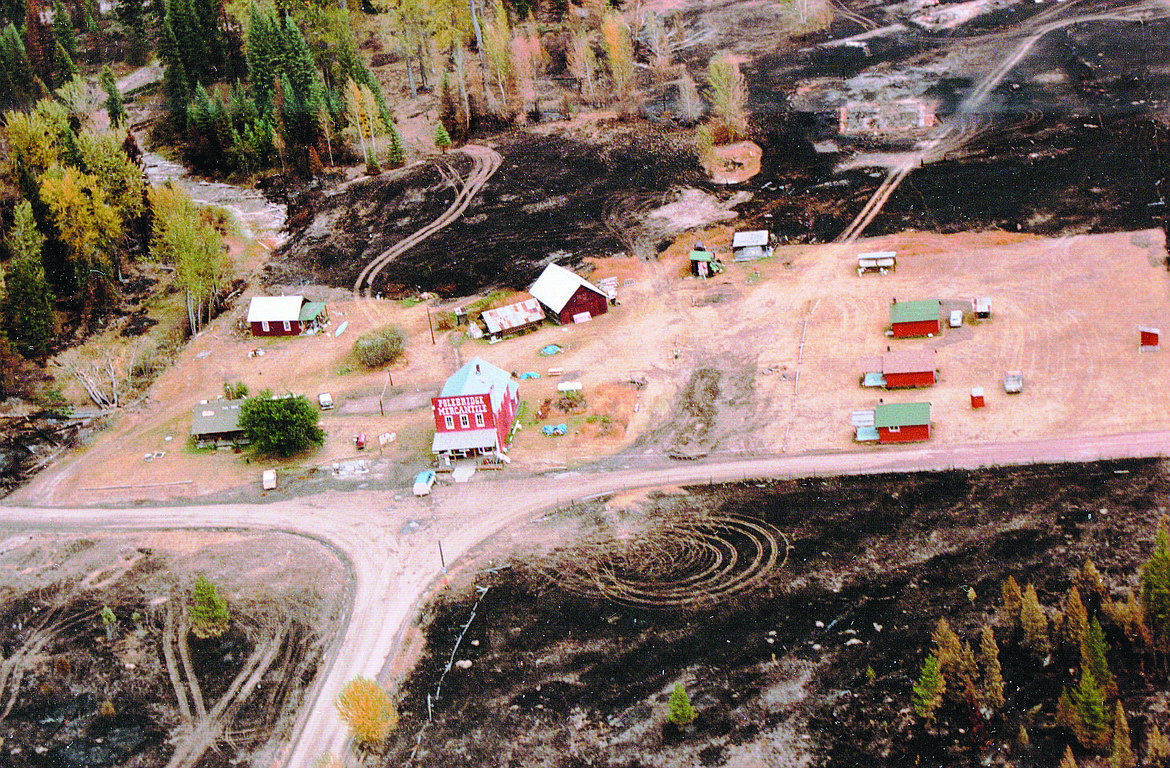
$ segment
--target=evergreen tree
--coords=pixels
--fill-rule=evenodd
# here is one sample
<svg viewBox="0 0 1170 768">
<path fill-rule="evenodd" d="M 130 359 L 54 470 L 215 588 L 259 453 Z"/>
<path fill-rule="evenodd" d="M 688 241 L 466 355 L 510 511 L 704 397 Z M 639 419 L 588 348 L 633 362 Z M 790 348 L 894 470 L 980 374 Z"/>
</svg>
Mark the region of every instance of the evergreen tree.
<svg viewBox="0 0 1170 768">
<path fill-rule="evenodd" d="M 272 104 L 275 81 L 279 68 L 281 42 L 276 20 L 254 2 L 249 5 L 249 19 L 246 49 L 247 62 L 251 75 L 251 83 L 257 109 L 261 115 L 267 116 Z"/>
<path fill-rule="evenodd" d="M 1104 751 L 1108 746 L 1111 738 L 1110 719 L 1107 711 L 1105 696 L 1089 670 L 1083 670 L 1080 682 L 1072 691 L 1065 689 L 1058 702 L 1057 711 L 1057 720 L 1059 724 L 1072 730 L 1081 745 L 1087 749 L 1098 752 Z"/>
<path fill-rule="evenodd" d="M 1162 767 L 1170 765 L 1170 740 L 1162 732 L 1156 723 L 1152 726 L 1147 738 L 1146 761 L 1149 765 Z"/>
<path fill-rule="evenodd" d="M 1065 610 L 1061 630 L 1061 634 L 1068 648 L 1072 649 L 1079 654 L 1081 647 L 1088 635 L 1088 617 L 1078 589 L 1074 584 L 1070 589 L 1065 602 Z"/>
<path fill-rule="evenodd" d="M 1099 607 L 1102 602 L 1108 599 L 1103 577 L 1091 559 L 1086 559 L 1084 565 L 1074 580 L 1081 593 L 1083 599 L 1087 604 L 1087 608 L 1094 610 Z"/>
<path fill-rule="evenodd" d="M 1107 697 L 1117 696 L 1117 686 L 1109 669 L 1106 656 L 1109 648 L 1106 643 L 1103 630 L 1098 620 L 1094 617 L 1091 623 L 1088 634 L 1081 646 L 1081 661 L 1082 669 L 1089 669 Z"/>
<path fill-rule="evenodd" d="M 183 66 L 177 62 L 167 66 L 164 71 L 164 90 L 168 111 L 177 128 L 183 129 L 187 123 L 187 109 L 190 98 L 190 93 Z"/>
<path fill-rule="evenodd" d="M 1077 763 L 1070 746 L 1067 746 L 1058 768 L 1078 768 Z"/>
<path fill-rule="evenodd" d="M 936 648 L 936 653 L 940 667 L 942 673 L 953 687 L 960 668 L 961 646 L 959 639 L 950 627 L 945 618 L 940 618 L 932 635 L 932 640 Z M 960 696 L 965 691 L 959 691 Z"/>
<path fill-rule="evenodd" d="M 193 11 L 189 0 L 167 0 L 167 9 L 163 25 L 169 24 L 176 44 L 175 52 L 183 67 L 188 84 L 200 82 L 210 83 L 214 81 L 205 40 L 206 35 Z"/>
<path fill-rule="evenodd" d="M 140 66 L 146 63 L 147 45 L 146 23 L 142 0 L 118 0 L 115 10 L 115 16 L 126 31 L 127 45 L 127 62 L 133 65 Z"/>
<path fill-rule="evenodd" d="M 108 65 L 103 65 L 99 80 L 100 83 L 107 94 L 106 109 L 111 126 L 115 126 L 127 119 L 127 113 L 123 101 L 112 72 Z"/>
<path fill-rule="evenodd" d="M 219 80 L 223 76 L 227 62 L 226 47 L 223 34 L 220 28 L 220 14 L 217 0 L 188 0 L 191 15 L 201 34 L 200 39 L 208 69 L 203 73 L 209 83 Z"/>
<path fill-rule="evenodd" d="M 1020 621 L 1024 634 L 1025 644 L 1037 655 L 1044 656 L 1048 654 L 1050 649 L 1047 617 L 1039 603 L 1037 593 L 1030 583 L 1025 590 L 1020 611 Z"/>
<path fill-rule="evenodd" d="M 68 13 L 61 0 L 52 0 L 52 28 L 57 43 L 61 44 L 68 55 L 70 61 L 76 61 L 79 53 L 79 49 L 76 31 Z"/>
<path fill-rule="evenodd" d="M 676 682 L 668 703 L 668 720 L 678 726 L 684 726 L 690 724 L 696 719 L 697 715 L 681 682 Z"/>
<path fill-rule="evenodd" d="M 69 82 L 74 77 L 78 75 L 78 70 L 73 60 L 59 40 L 54 48 L 54 82 L 63 84 Z"/>
<path fill-rule="evenodd" d="M 325 170 L 318 153 L 315 147 L 309 147 L 309 172 L 311 177 L 315 178 L 319 178 L 324 175 Z"/>
<path fill-rule="evenodd" d="M 10 22 L 0 32 L 0 66 L 4 71 L 2 75 L 9 93 L 6 106 L 23 106 L 29 104 L 42 95 L 36 84 L 36 79 L 23 41 L 17 28 Z"/>
<path fill-rule="evenodd" d="M 1009 576 L 1002 586 L 1003 605 L 1002 610 L 1002 620 L 1011 627 L 1017 627 L 1020 623 L 1020 614 L 1022 606 L 1022 596 L 1018 584 L 1013 577 Z"/>
<path fill-rule="evenodd" d="M 440 106 L 439 115 L 441 124 L 445 126 L 453 143 L 461 143 L 467 139 L 464 129 L 466 122 L 462 114 L 461 106 L 452 89 L 448 73 L 444 72 L 440 84 Z"/>
<path fill-rule="evenodd" d="M 1132 748 L 1130 731 L 1122 704 L 1119 700 L 1116 704 L 1113 726 L 1113 737 L 1112 752 L 1109 760 L 1110 768 L 1136 768 L 1136 761 Z"/>
<path fill-rule="evenodd" d="M 218 595 L 216 586 L 201 574 L 195 581 L 190 609 L 192 630 L 198 637 L 205 638 L 222 636 L 227 629 L 230 622 L 230 616 L 225 600 Z"/>
<path fill-rule="evenodd" d="M 391 167 L 399 167 L 405 164 L 405 154 L 404 145 L 400 134 L 396 126 L 393 122 L 387 123 L 388 143 L 388 165 Z"/>
<path fill-rule="evenodd" d="M 445 153 L 452 143 L 451 139 L 443 123 L 439 122 L 436 127 L 434 134 L 434 139 L 436 147 L 440 149 L 440 151 Z"/>
<path fill-rule="evenodd" d="M 964 642 L 960 652 L 959 661 L 954 677 L 947 678 L 951 681 L 950 692 L 958 700 L 963 700 L 971 696 L 977 698 L 978 688 L 978 667 L 970 642 Z"/>
<path fill-rule="evenodd" d="M 11 255 L 16 259 L 25 258 L 39 262 L 45 240 L 44 236 L 37 227 L 31 202 L 23 199 L 14 210 L 14 222 L 5 241 Z"/>
<path fill-rule="evenodd" d="M 993 710 L 997 710 L 1003 707 L 1005 703 L 1003 690 L 1004 686 L 1001 667 L 998 656 L 998 648 L 993 630 L 988 626 L 984 626 L 981 631 L 980 642 L 980 660 L 983 671 L 982 684 L 983 701 Z"/>
<path fill-rule="evenodd" d="M 943 695 L 946 691 L 946 679 L 941 671 L 939 660 L 934 654 L 929 654 L 921 667 L 919 678 L 913 687 L 913 705 L 915 713 L 920 717 L 929 720 L 933 720 L 936 709 L 942 702 Z"/>
<path fill-rule="evenodd" d="M 1167 518 L 1163 517 L 1159 524 L 1154 549 L 1142 570 L 1142 583 L 1141 602 L 1145 613 L 1146 623 L 1159 650 L 1165 651 L 1170 648 L 1170 537 L 1167 532 Z"/>
<path fill-rule="evenodd" d="M 18 353 L 26 358 L 39 357 L 53 336 L 56 326 L 56 319 L 53 307 L 54 298 L 50 289 L 41 263 L 35 258 L 25 256 L 11 260 L 5 279 L 5 298 L 2 306 L 4 325 L 9 340 Z"/>
</svg>

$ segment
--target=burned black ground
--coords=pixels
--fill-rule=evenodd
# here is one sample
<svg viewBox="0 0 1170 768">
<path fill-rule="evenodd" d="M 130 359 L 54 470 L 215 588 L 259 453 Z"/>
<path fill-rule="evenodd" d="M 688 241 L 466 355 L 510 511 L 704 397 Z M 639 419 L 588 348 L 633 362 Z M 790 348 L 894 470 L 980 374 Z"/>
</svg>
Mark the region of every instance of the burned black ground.
<svg viewBox="0 0 1170 768">
<path fill-rule="evenodd" d="M 687 496 L 659 496 L 643 514 L 757 515 L 787 534 L 793 546 L 787 566 L 759 591 L 708 610 L 650 610 L 574 597 L 529 567 L 530 553 L 512 560 L 512 568 L 478 579 L 488 590 L 455 657 L 472 663 L 448 672 L 416 765 L 531 765 L 552 754 L 549 765 L 643 765 L 701 752 L 703 764 L 718 765 L 737 744 L 775 745 L 786 728 L 814 733 L 812 742 L 798 741 L 820 765 L 967 765 L 973 752 L 955 727 L 945 737 L 927 730 L 908 713 L 912 680 L 928 648 L 933 624 L 944 615 L 962 638 L 973 638 L 984 623 L 995 623 L 1001 583 L 1009 575 L 1036 586 L 1043 604 L 1056 605 L 1086 558 L 1092 558 L 1113 586 L 1132 585 L 1170 493 L 1170 483 L 1159 461 L 1136 461 L 900 476 L 818 479 L 690 488 Z M 1010 628 L 997 626 L 1009 704 L 990 724 L 992 753 L 1006 748 L 1024 723 L 1031 734 L 1032 750 L 1012 757 L 1021 766 L 1052 766 L 1071 737 L 1053 724 L 1054 698 L 1070 680 L 1063 658 L 1047 669 L 1016 649 Z M 430 618 L 427 654 L 406 684 L 400 728 L 386 765 L 400 764 L 426 716 L 427 703 L 476 596 L 464 594 L 437 604 Z M 1162 686 L 1121 639 L 1111 636 L 1112 662 L 1132 710 L 1153 711 Z M 701 715 L 693 734 L 662 729 L 666 691 L 683 678 Z M 598 501 L 561 512 L 603 518 L 610 513 Z M 800 669 L 811 670 L 805 690 L 781 695 Z"/>
</svg>

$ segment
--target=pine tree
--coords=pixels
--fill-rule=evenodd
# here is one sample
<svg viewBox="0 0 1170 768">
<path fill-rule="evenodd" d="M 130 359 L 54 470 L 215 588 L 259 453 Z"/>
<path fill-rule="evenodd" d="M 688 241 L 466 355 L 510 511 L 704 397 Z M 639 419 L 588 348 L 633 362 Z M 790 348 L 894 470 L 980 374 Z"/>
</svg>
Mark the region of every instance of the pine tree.
<svg viewBox="0 0 1170 768">
<path fill-rule="evenodd" d="M 440 149 L 440 151 L 445 153 L 452 143 L 449 135 L 443 123 L 439 122 L 436 127 L 434 134 L 434 139 L 436 147 Z"/>
<path fill-rule="evenodd" d="M 1020 614 L 1022 607 L 1022 597 L 1020 589 L 1013 576 L 1009 576 L 1002 586 L 1003 605 L 1001 618 L 1010 627 L 1017 627 L 1020 623 Z"/>
<path fill-rule="evenodd" d="M 405 164 L 405 154 L 404 145 L 400 134 L 396 126 L 393 122 L 387 122 L 388 144 L 388 165 L 391 167 L 399 167 Z"/>
<path fill-rule="evenodd" d="M 1101 752 L 1107 748 L 1111 739 L 1110 719 L 1107 711 L 1105 697 L 1090 671 L 1083 669 L 1079 685 L 1070 692 L 1066 688 L 1058 704 L 1058 723 L 1071 729 L 1083 747 L 1092 751 Z"/>
<path fill-rule="evenodd" d="M 1059 765 L 1059 768 L 1078 768 L 1076 761 L 1071 749 L 1071 746 L 1066 746 L 1065 752 Z"/>
<path fill-rule="evenodd" d="M 14 222 L 6 240 L 6 245 L 14 258 L 27 258 L 39 261 L 45 240 L 44 236 L 37 227 L 31 202 L 23 199 L 14 210 Z"/>
<path fill-rule="evenodd" d="M 959 639 L 953 631 L 945 618 L 940 618 L 932 635 L 932 640 L 935 646 L 940 670 L 953 688 L 960 668 L 960 658 L 962 650 Z M 961 690 L 957 692 L 961 695 L 965 692 Z"/>
<path fill-rule="evenodd" d="M 1088 635 L 1088 617 L 1078 589 L 1074 584 L 1070 589 L 1066 598 L 1064 616 L 1061 629 L 1061 634 L 1067 647 L 1079 654 L 1082 645 Z"/>
<path fill-rule="evenodd" d="M 1047 617 L 1039 603 L 1037 593 L 1030 583 L 1025 590 L 1020 611 L 1020 621 L 1024 634 L 1025 644 L 1035 653 L 1040 656 L 1048 655 L 1050 649 Z"/>
<path fill-rule="evenodd" d="M 107 94 L 106 109 L 111 126 L 115 126 L 127 119 L 127 113 L 123 101 L 112 72 L 108 65 L 103 65 L 99 81 Z"/>
<path fill-rule="evenodd" d="M 78 70 L 73 60 L 59 40 L 55 45 L 54 54 L 54 82 L 60 84 L 69 82 L 74 77 L 78 75 Z"/>
<path fill-rule="evenodd" d="M 981 631 L 980 642 L 980 660 L 983 672 L 982 683 L 983 700 L 992 710 L 997 710 L 1003 707 L 1005 703 L 1003 690 L 1004 686 L 1001 667 L 998 656 L 998 648 L 993 630 L 988 626 L 984 626 Z"/>
<path fill-rule="evenodd" d="M 1106 643 L 1103 630 L 1098 620 L 1094 617 L 1091 623 L 1088 634 L 1081 646 L 1081 663 L 1082 669 L 1087 669 L 1093 673 L 1094 678 L 1098 683 L 1107 697 L 1117 696 L 1117 686 L 1109 669 L 1106 655 L 1109 649 Z"/>
<path fill-rule="evenodd" d="M 16 27 L 10 21 L 0 33 L 0 65 L 4 70 L 3 76 L 10 85 L 10 98 L 6 106 L 25 106 L 41 96 L 36 85 L 36 79 L 24 44 Z"/>
<path fill-rule="evenodd" d="M 1091 559 L 1086 560 L 1081 570 L 1074 579 L 1088 608 L 1096 609 L 1108 596 L 1103 577 Z"/>
<path fill-rule="evenodd" d="M 118 0 L 115 10 L 116 17 L 125 29 L 127 37 L 127 62 L 133 65 L 140 66 L 146 63 L 146 24 L 142 0 Z"/>
<path fill-rule="evenodd" d="M 1016 742 L 1018 749 L 1023 750 L 1027 750 L 1030 746 L 1030 738 L 1027 730 L 1025 726 L 1021 724 L 1017 733 Z"/>
<path fill-rule="evenodd" d="M 933 654 L 929 654 L 926 658 L 921 668 L 917 682 L 913 685 L 913 705 L 915 713 L 919 716 L 928 720 L 933 720 L 936 708 L 941 705 L 943 696 L 946 691 L 946 679 L 941 671 L 939 659 Z"/>
<path fill-rule="evenodd" d="M 52 0 L 52 28 L 57 43 L 61 44 L 68 55 L 71 61 L 76 61 L 79 49 L 76 31 L 68 13 L 61 0 Z"/>
<path fill-rule="evenodd" d="M 697 715 L 681 682 L 676 682 L 668 703 L 668 720 L 678 726 L 684 726 L 690 724 L 696 719 Z"/>
<path fill-rule="evenodd" d="M 1145 612 L 1146 624 L 1149 628 L 1158 649 L 1164 651 L 1170 649 L 1170 536 L 1167 532 L 1167 518 L 1163 517 L 1159 524 L 1154 549 L 1142 570 L 1142 583 L 1141 602 Z"/>
<path fill-rule="evenodd" d="M 48 284 L 40 261 L 35 258 L 25 256 L 11 260 L 5 279 L 5 298 L 1 314 L 9 340 L 18 353 L 26 358 L 37 357 L 44 351 L 56 328 L 56 318 L 53 306 L 54 298 Z"/>
<path fill-rule="evenodd" d="M 978 698 L 978 668 L 972 648 L 969 642 L 964 642 L 960 653 L 958 665 L 954 676 L 947 679 L 951 681 L 951 693 L 958 701 L 969 697 Z"/>
<path fill-rule="evenodd" d="M 225 633 L 231 620 L 225 601 L 218 594 L 216 586 L 205 577 L 200 574 L 194 585 L 190 611 L 192 630 L 199 638 L 217 637 Z"/>
<path fill-rule="evenodd" d="M 1151 765 L 1164 767 L 1170 764 L 1170 740 L 1162 732 L 1156 722 L 1152 727 L 1147 737 L 1146 762 Z"/>
<path fill-rule="evenodd" d="M 310 175 L 314 178 L 318 178 L 324 175 L 325 170 L 318 153 L 315 147 L 309 147 L 309 169 Z"/>
<path fill-rule="evenodd" d="M 461 107 L 452 90 L 448 73 L 444 72 L 441 79 L 440 88 L 440 103 L 439 116 L 441 125 L 446 126 L 452 142 L 457 143 L 467 140 L 463 130 L 465 122 L 461 115 Z"/>
<path fill-rule="evenodd" d="M 1119 628 L 1130 642 L 1145 645 L 1152 643 L 1152 635 L 1145 623 L 1145 618 L 1141 603 L 1131 589 L 1126 588 L 1123 600 L 1116 601 L 1108 600 L 1103 601 L 1101 605 L 1102 611 L 1107 620 Z"/>
<path fill-rule="evenodd" d="M 262 115 L 267 115 L 271 106 L 280 53 L 280 37 L 277 21 L 254 2 L 249 5 L 249 20 L 246 47 L 247 62 L 251 75 L 251 83 L 258 112 Z"/>
<path fill-rule="evenodd" d="M 56 43 L 51 30 L 40 18 L 40 7 L 37 0 L 32 0 L 28 5 L 28 9 L 24 22 L 24 41 L 28 57 L 35 73 L 44 84 L 52 84 L 54 71 L 54 54 Z"/>
<path fill-rule="evenodd" d="M 1130 731 L 1122 704 L 1119 700 L 1116 704 L 1113 725 L 1113 735 L 1112 752 L 1109 762 L 1111 768 L 1136 768 L 1136 761 L 1132 748 Z"/>
<path fill-rule="evenodd" d="M 190 99 L 190 93 L 188 84 L 182 64 L 177 62 L 166 66 L 164 73 L 164 92 L 166 96 L 168 111 L 175 125 L 180 129 L 185 128 L 187 123 L 187 110 Z"/>
</svg>

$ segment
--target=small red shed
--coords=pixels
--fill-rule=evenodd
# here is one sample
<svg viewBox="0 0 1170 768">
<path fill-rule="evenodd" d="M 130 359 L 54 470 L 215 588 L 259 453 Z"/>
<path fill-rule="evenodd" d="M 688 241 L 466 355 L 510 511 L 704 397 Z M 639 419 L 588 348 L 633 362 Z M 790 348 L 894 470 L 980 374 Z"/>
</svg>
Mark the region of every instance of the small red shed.
<svg viewBox="0 0 1170 768">
<path fill-rule="evenodd" d="M 529 293 L 540 301 L 554 318 L 562 324 L 581 322 L 606 313 L 608 306 L 608 297 L 603 291 L 569 270 L 550 263 L 530 288 Z"/>
<path fill-rule="evenodd" d="M 904 302 L 893 301 L 890 306 L 890 320 L 892 335 L 896 338 L 903 338 L 936 334 L 940 332 L 940 320 L 941 302 L 938 299 Z"/>
<path fill-rule="evenodd" d="M 874 411 L 874 426 L 877 430 L 879 444 L 914 442 L 927 440 L 930 436 L 930 403 L 902 403 L 898 404 L 879 404 Z"/>
<path fill-rule="evenodd" d="M 1155 350 L 1159 348 L 1160 344 L 1160 330 L 1156 328 L 1150 327 L 1139 326 L 1139 347 L 1141 351 Z"/>
<path fill-rule="evenodd" d="M 922 351 L 893 352 L 885 354 L 882 359 L 882 370 L 886 388 L 930 387 L 936 383 L 936 354 L 934 350 L 920 350 Z"/>
<path fill-rule="evenodd" d="M 971 406 L 974 409 L 985 407 L 985 402 L 984 391 L 982 387 L 973 387 L 970 394 Z"/>
</svg>

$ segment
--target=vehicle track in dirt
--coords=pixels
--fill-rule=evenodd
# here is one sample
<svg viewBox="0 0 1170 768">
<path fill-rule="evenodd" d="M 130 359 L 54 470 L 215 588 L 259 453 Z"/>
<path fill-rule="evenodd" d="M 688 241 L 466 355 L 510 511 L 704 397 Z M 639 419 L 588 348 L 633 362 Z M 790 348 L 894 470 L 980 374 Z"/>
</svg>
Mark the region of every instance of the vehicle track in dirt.
<svg viewBox="0 0 1170 768">
<path fill-rule="evenodd" d="M 919 150 L 907 154 L 904 161 L 890 170 L 858 214 L 834 241 L 840 243 L 852 243 L 861 237 L 892 195 L 913 170 L 927 163 L 943 159 L 971 141 L 980 131 L 963 129 L 1005 77 L 1023 60 L 1040 40 L 1050 33 L 1076 24 L 1098 22 L 1138 22 L 1168 15 L 1164 2 L 1143 1 L 1106 13 L 1090 13 L 1047 22 L 1032 31 L 976 85 L 959 106 L 952 120 L 936 129 Z M 1029 27 L 1033 26 L 1038 19 L 1033 19 Z"/>
<path fill-rule="evenodd" d="M 398 256 L 414 247 L 459 218 L 479 191 L 495 173 L 502 163 L 502 156 L 491 148 L 479 145 L 466 145 L 459 150 L 473 158 L 473 167 L 451 206 L 439 217 L 381 253 L 367 264 L 354 284 L 354 293 L 360 296 L 364 291 L 369 289 L 380 272 Z"/>
</svg>

